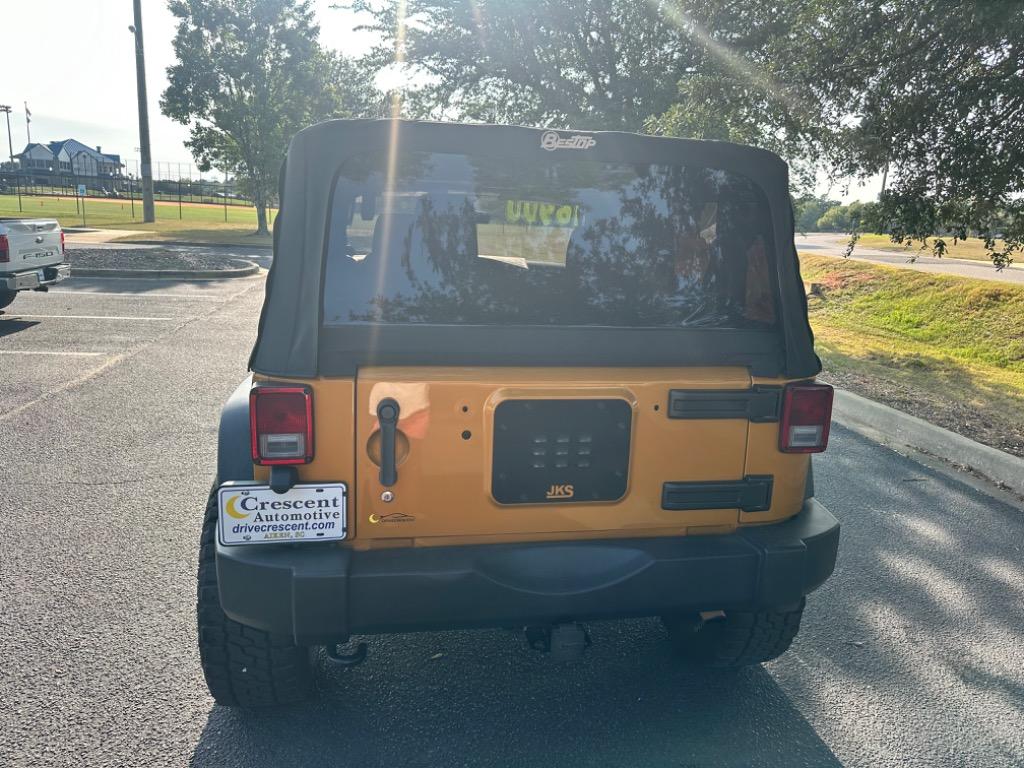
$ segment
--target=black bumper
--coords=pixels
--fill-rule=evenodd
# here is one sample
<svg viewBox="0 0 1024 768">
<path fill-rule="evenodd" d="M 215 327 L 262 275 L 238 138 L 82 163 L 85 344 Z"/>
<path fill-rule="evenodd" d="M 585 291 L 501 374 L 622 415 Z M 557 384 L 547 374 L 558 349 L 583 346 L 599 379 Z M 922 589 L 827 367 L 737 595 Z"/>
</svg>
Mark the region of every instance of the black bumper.
<svg viewBox="0 0 1024 768">
<path fill-rule="evenodd" d="M 824 506 L 809 498 L 799 514 L 783 523 L 743 528 L 731 535 L 411 548 L 355 551 L 342 547 L 245 546 L 216 548 L 221 603 L 228 616 L 246 625 L 291 636 L 302 645 L 345 640 L 349 635 L 484 626 L 507 626 L 652 615 L 681 610 L 758 609 L 792 605 L 822 584 L 834 570 L 840 524 Z"/>
</svg>

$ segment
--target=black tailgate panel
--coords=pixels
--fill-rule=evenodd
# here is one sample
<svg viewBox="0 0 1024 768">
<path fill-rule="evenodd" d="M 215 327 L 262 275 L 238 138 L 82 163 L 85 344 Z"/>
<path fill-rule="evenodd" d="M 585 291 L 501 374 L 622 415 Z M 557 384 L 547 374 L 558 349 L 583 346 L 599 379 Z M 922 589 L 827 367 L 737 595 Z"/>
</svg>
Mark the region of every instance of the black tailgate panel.
<svg viewBox="0 0 1024 768">
<path fill-rule="evenodd" d="M 628 479 L 632 408 L 624 399 L 539 399 L 506 400 L 495 408 L 492 478 L 492 495 L 497 502 L 504 504 L 523 504 L 614 501 L 625 495 Z"/>
</svg>

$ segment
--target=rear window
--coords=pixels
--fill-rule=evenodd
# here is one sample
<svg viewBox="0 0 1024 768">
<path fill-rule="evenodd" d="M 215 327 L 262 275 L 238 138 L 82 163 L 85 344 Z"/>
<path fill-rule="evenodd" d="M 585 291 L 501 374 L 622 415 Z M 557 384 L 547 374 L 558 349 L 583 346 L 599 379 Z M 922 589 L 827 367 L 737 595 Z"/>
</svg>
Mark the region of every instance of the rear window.
<svg viewBox="0 0 1024 768">
<path fill-rule="evenodd" d="M 390 169 L 385 156 L 351 159 L 341 170 L 333 191 L 326 258 L 323 315 L 325 324 L 378 323 L 431 324 L 761 328 L 774 325 L 776 314 L 771 226 L 767 203 L 761 191 L 746 177 L 714 169 L 668 165 L 611 163 L 561 158 L 514 161 L 477 155 L 414 153 L 399 156 Z"/>
</svg>

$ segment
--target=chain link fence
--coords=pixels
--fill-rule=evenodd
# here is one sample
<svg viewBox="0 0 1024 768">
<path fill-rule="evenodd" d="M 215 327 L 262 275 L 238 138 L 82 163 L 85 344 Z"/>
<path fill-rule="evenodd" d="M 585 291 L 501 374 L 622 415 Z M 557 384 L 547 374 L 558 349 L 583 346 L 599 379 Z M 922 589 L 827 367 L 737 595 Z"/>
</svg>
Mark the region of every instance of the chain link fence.
<svg viewBox="0 0 1024 768">
<path fill-rule="evenodd" d="M 121 172 L 102 175 L 82 175 L 69 171 L 46 168 L 22 168 L 5 162 L 0 170 L 0 195 L 103 198 L 130 201 L 133 206 L 138 202 L 141 217 L 142 180 L 137 173 L 125 169 Z M 219 178 L 213 173 L 205 175 L 197 172 L 190 163 L 153 162 L 154 178 L 154 200 L 174 203 L 253 207 L 252 201 L 246 197 L 242 186 L 237 180 L 226 176 Z M 137 161 L 129 161 L 128 168 L 137 167 Z M 276 206 L 276 201 L 271 201 L 271 206 Z"/>
</svg>

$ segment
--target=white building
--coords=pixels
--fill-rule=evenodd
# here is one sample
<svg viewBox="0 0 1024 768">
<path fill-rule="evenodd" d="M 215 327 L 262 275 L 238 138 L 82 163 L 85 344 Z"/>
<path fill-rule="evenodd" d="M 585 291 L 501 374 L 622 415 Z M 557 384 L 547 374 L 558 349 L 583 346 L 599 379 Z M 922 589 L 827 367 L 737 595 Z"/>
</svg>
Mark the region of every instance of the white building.
<svg viewBox="0 0 1024 768">
<path fill-rule="evenodd" d="M 119 155 L 115 154 L 103 153 L 101 147 L 92 148 L 74 139 L 68 139 L 47 144 L 31 143 L 15 158 L 20 159 L 22 169 L 36 174 L 47 173 L 88 177 L 107 177 L 114 178 L 122 176 L 124 167 Z"/>
</svg>

